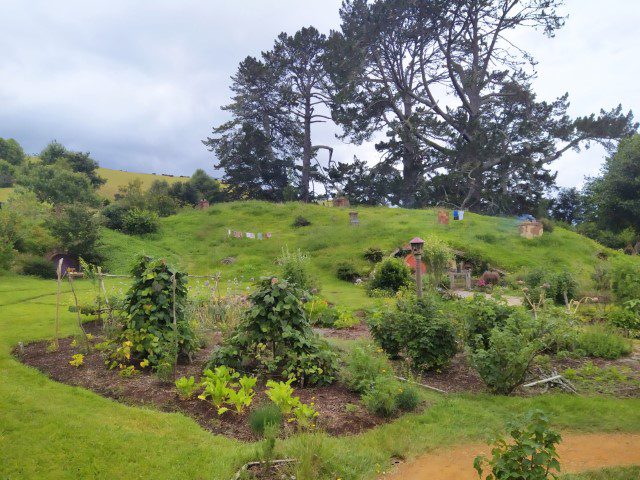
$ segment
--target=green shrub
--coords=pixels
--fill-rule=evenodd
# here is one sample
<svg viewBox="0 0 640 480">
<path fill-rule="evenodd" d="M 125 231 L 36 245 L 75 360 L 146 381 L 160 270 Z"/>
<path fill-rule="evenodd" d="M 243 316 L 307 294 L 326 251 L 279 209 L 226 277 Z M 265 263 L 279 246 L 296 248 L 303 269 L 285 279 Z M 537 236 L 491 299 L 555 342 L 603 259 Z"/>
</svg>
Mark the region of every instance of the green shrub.
<svg viewBox="0 0 640 480">
<path fill-rule="evenodd" d="M 384 258 L 384 254 L 383 250 L 379 247 L 372 246 L 367 248 L 364 253 L 363 256 L 366 260 L 372 263 L 379 263 Z"/>
<path fill-rule="evenodd" d="M 122 231 L 127 234 L 134 235 L 139 235 L 153 233 L 157 232 L 159 228 L 158 215 L 150 211 L 134 208 L 125 213 L 123 218 Z"/>
<path fill-rule="evenodd" d="M 22 259 L 21 263 L 22 265 L 21 270 L 24 275 L 36 276 L 45 279 L 53 279 L 57 278 L 56 266 L 52 261 L 39 257 L 28 256 L 28 257 Z"/>
<path fill-rule="evenodd" d="M 279 407 L 272 403 L 268 403 L 268 404 L 260 406 L 251 412 L 248 420 L 251 430 L 255 433 L 261 436 L 264 435 L 265 430 L 269 428 L 278 427 L 283 423 L 283 416 Z"/>
<path fill-rule="evenodd" d="M 299 287 L 274 277 L 268 277 L 260 280 L 256 285 L 256 290 L 248 297 L 252 305 L 247 314 L 228 339 L 213 352 L 209 365 L 214 366 L 224 365 L 237 369 L 245 369 L 250 368 L 263 370 L 268 373 L 296 379 L 302 386 L 327 384 L 333 382 L 337 367 L 337 358 L 326 342 L 313 333 L 310 323 L 303 308 L 301 299 L 304 293 Z"/>
<path fill-rule="evenodd" d="M 111 229 L 120 231 L 124 229 L 124 221 L 129 209 L 118 202 L 114 202 L 104 207 L 101 211 L 102 215 L 106 218 L 104 222 L 106 227 Z"/>
<path fill-rule="evenodd" d="M 569 303 L 569 302 L 577 297 L 578 283 L 569 271 L 565 270 L 564 271 L 551 275 L 548 280 L 550 286 L 548 295 L 557 305 L 564 305 Z"/>
<path fill-rule="evenodd" d="M 503 327 L 495 327 L 491 331 L 487 348 L 478 342 L 475 349 L 469 349 L 469 355 L 471 363 L 492 393 L 508 395 L 523 383 L 526 374 L 535 357 L 544 350 L 545 344 L 542 339 L 540 323 L 525 312 L 519 311 L 509 317 Z"/>
<path fill-rule="evenodd" d="M 462 313 L 465 343 L 471 348 L 475 349 L 481 346 L 485 348 L 488 347 L 490 334 L 493 328 L 505 326 L 503 325 L 516 308 L 508 306 L 506 302 L 502 301 L 496 301 L 480 294 L 477 294 L 469 300 L 463 303 Z"/>
<path fill-rule="evenodd" d="M 548 218 L 542 218 L 541 220 L 540 218 L 541 225 L 542 223 L 544 233 L 549 233 L 549 234 L 553 232 L 555 227 L 555 222 L 552 220 Z"/>
<path fill-rule="evenodd" d="M 611 271 L 611 284 L 612 290 L 617 301 L 621 303 L 627 301 L 640 299 L 640 262 L 635 261 L 627 257 L 619 258 L 613 261 Z"/>
<path fill-rule="evenodd" d="M 348 353 L 344 360 L 344 365 L 340 372 L 340 379 L 350 390 L 362 394 L 370 390 L 378 377 L 392 375 L 393 369 L 387 357 L 378 349 L 373 345 L 361 342 L 358 342 Z"/>
<path fill-rule="evenodd" d="M 640 314 L 633 309 L 616 306 L 612 307 L 607 316 L 608 323 L 615 327 L 629 332 L 634 331 L 640 331 Z"/>
<path fill-rule="evenodd" d="M 294 220 L 292 224 L 293 228 L 297 228 L 303 227 L 310 226 L 312 222 L 303 216 L 297 216 Z"/>
<path fill-rule="evenodd" d="M 418 391 L 415 387 L 408 385 L 404 385 L 400 387 L 400 391 L 396 397 L 396 403 L 399 409 L 403 411 L 411 411 L 415 410 L 420 402 L 420 396 Z"/>
<path fill-rule="evenodd" d="M 429 238 L 425 240 L 422 259 L 428 266 L 428 274 L 434 287 L 438 286 L 441 278 L 447 270 L 449 264 L 455 257 L 450 247 L 444 242 L 437 238 Z"/>
<path fill-rule="evenodd" d="M 632 350 L 631 343 L 620 335 L 602 326 L 589 326 L 579 333 L 577 340 L 577 348 L 584 352 L 586 356 L 598 358 L 611 359 L 616 359 L 629 354 Z"/>
<path fill-rule="evenodd" d="M 350 262 L 339 262 L 336 268 L 336 275 L 338 279 L 349 282 L 353 282 L 360 277 L 360 274 L 354 265 Z"/>
<path fill-rule="evenodd" d="M 396 399 L 400 389 L 398 382 L 387 376 L 380 376 L 375 379 L 374 385 L 362 396 L 362 401 L 365 407 L 371 413 L 381 417 L 389 417 L 393 415 L 397 412 L 398 406 Z"/>
<path fill-rule="evenodd" d="M 406 294 L 399 296 L 396 307 L 379 313 L 371 318 L 369 322 L 372 334 L 376 340 L 387 353 L 394 358 L 400 354 L 412 362 L 413 367 L 425 370 L 443 368 L 457 352 L 456 335 L 452 322 L 443 314 L 443 305 L 436 299 L 435 294 L 427 292 L 422 300 L 411 294 Z"/>
<path fill-rule="evenodd" d="M 289 251 L 288 247 L 283 247 L 281 254 L 276 261 L 280 268 L 281 274 L 281 278 L 290 284 L 295 285 L 299 288 L 307 292 L 317 289 L 317 282 L 311 272 L 311 265 L 309 256 L 299 249 L 293 251 Z"/>
<path fill-rule="evenodd" d="M 382 290 L 390 292 L 397 292 L 402 288 L 411 285 L 413 281 L 410 268 L 403 262 L 397 259 L 387 259 L 380 264 L 373 273 L 373 277 L 369 283 L 369 290 Z"/>
<path fill-rule="evenodd" d="M 353 314 L 353 312 L 345 308 L 338 307 L 336 309 L 338 316 L 334 323 L 334 328 L 339 329 L 349 329 L 354 327 L 360 324 L 360 319 Z"/>
<path fill-rule="evenodd" d="M 492 448 L 492 457 L 479 456 L 475 458 L 473 464 L 480 478 L 486 478 L 486 480 L 541 480 L 556 479 L 560 469 L 556 446 L 561 440 L 560 434 L 550 429 L 548 419 L 540 410 L 535 410 L 528 413 L 521 422 L 512 422 L 506 426 L 511 439 L 499 438 Z"/>
</svg>

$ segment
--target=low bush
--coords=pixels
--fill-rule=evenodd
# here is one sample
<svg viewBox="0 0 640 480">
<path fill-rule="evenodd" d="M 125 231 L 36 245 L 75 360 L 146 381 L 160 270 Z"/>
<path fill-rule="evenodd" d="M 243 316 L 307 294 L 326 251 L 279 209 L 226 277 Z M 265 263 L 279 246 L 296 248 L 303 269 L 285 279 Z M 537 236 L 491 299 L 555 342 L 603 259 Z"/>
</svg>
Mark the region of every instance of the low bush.
<svg viewBox="0 0 640 480">
<path fill-rule="evenodd" d="M 473 366 L 492 393 L 507 395 L 523 383 L 527 372 L 535 357 L 544 350 L 545 346 L 541 333 L 542 329 L 540 323 L 525 312 L 519 311 L 509 317 L 503 327 L 495 327 L 491 330 L 486 348 L 481 342 L 476 343 L 476 348 L 469 348 L 468 353 Z"/>
<path fill-rule="evenodd" d="M 362 402 L 367 410 L 376 415 L 382 417 L 389 417 L 393 415 L 397 412 L 398 406 L 396 399 L 400 389 L 398 382 L 387 376 L 380 376 L 375 379 L 373 386 L 362 396 Z"/>
<path fill-rule="evenodd" d="M 420 402 L 420 396 L 418 391 L 415 387 L 408 385 L 402 385 L 400 390 L 396 397 L 396 403 L 399 409 L 403 411 L 412 411 L 416 409 Z"/>
<path fill-rule="evenodd" d="M 555 227 L 555 222 L 552 220 L 548 218 L 541 218 L 540 221 L 543 227 L 543 232 L 545 233 L 549 233 L 549 234 L 553 232 Z"/>
<path fill-rule="evenodd" d="M 520 422 L 512 422 L 506 426 L 511 439 L 500 438 L 496 441 L 491 451 L 492 457 L 479 456 L 475 458 L 473 464 L 480 478 L 486 478 L 486 480 L 505 480 L 509 479 L 526 480 L 544 480 L 557 479 L 560 469 L 559 458 L 556 447 L 561 440 L 560 434 L 550 429 L 548 420 L 545 414 L 538 410 L 530 411 Z"/>
<path fill-rule="evenodd" d="M 33 256 L 27 256 L 21 260 L 21 270 L 24 275 L 36 276 L 45 279 L 53 279 L 57 278 L 56 266 L 53 262 L 44 258 Z"/>
<path fill-rule="evenodd" d="M 338 279 L 349 282 L 353 282 L 360 277 L 360 274 L 352 262 L 339 262 L 336 268 L 336 275 Z"/>
<path fill-rule="evenodd" d="M 587 326 L 583 331 L 578 334 L 577 343 L 577 348 L 582 351 L 589 357 L 609 359 L 613 360 L 629 354 L 632 350 L 632 346 L 629 340 L 625 339 L 619 334 L 599 325 Z"/>
<path fill-rule="evenodd" d="M 631 261 L 628 257 L 617 259 L 613 261 L 610 274 L 611 276 L 611 287 L 616 300 L 621 303 L 628 301 L 640 299 L 640 262 Z"/>
<path fill-rule="evenodd" d="M 626 308 L 618 306 L 613 306 L 607 315 L 608 324 L 625 331 L 630 334 L 630 333 L 640 331 L 640 314 L 631 308 Z"/>
<path fill-rule="evenodd" d="M 357 393 L 363 394 L 372 388 L 377 378 L 381 376 L 391 376 L 393 369 L 387 357 L 377 348 L 373 345 L 361 342 L 359 342 L 349 351 L 344 359 L 344 364 L 340 371 L 340 379 L 349 389 Z"/>
<path fill-rule="evenodd" d="M 299 288 L 307 292 L 318 289 L 317 281 L 311 273 L 311 265 L 309 255 L 299 249 L 293 251 L 289 251 L 288 247 L 284 247 L 276 261 L 280 268 L 281 278 L 290 284 L 295 285 Z"/>
<path fill-rule="evenodd" d="M 104 207 L 101 212 L 105 220 L 104 221 L 105 226 L 110 229 L 119 231 L 124 230 L 124 221 L 125 217 L 129 210 L 129 209 L 120 203 L 114 202 Z"/>
<path fill-rule="evenodd" d="M 332 326 L 337 329 L 349 329 L 354 327 L 360 324 L 360 319 L 353 314 L 350 310 L 343 308 L 339 307 L 335 309 L 337 313 L 337 318 Z"/>
<path fill-rule="evenodd" d="M 485 271 L 480 278 L 480 279 L 484 281 L 485 285 L 490 285 L 495 286 L 499 285 L 500 281 L 501 278 L 499 273 L 494 271 Z"/>
<path fill-rule="evenodd" d="M 279 407 L 272 403 L 269 403 L 258 407 L 250 413 L 248 421 L 252 431 L 260 436 L 264 435 L 265 431 L 269 428 L 279 427 L 283 421 L 283 416 Z"/>
<path fill-rule="evenodd" d="M 434 293 L 427 292 L 422 300 L 411 294 L 405 293 L 399 296 L 395 307 L 381 311 L 371 317 L 369 321 L 372 334 L 381 347 L 392 357 L 400 355 L 411 361 L 413 367 L 422 370 L 436 369 L 444 367 L 457 352 L 456 333 L 452 323 L 443 313 L 443 306 Z"/>
<path fill-rule="evenodd" d="M 149 211 L 136 208 L 134 208 L 126 212 L 123 218 L 122 231 L 127 234 L 134 235 L 141 235 L 158 232 L 159 227 L 158 215 Z"/>
<path fill-rule="evenodd" d="M 294 220 L 292 224 L 293 228 L 297 228 L 303 227 L 310 226 L 312 222 L 303 216 L 297 216 Z"/>
<path fill-rule="evenodd" d="M 464 336 L 465 343 L 471 348 L 475 349 L 481 346 L 485 348 L 489 346 L 489 338 L 492 330 L 496 327 L 503 327 L 507 320 L 514 312 L 516 308 L 508 306 L 506 302 L 490 299 L 483 295 L 477 294 L 469 300 L 463 303 L 462 313 Z"/>
<path fill-rule="evenodd" d="M 370 281 L 368 286 L 370 290 L 381 290 L 394 293 L 405 287 L 410 286 L 413 282 L 411 271 L 408 266 L 404 264 L 401 260 L 395 259 L 388 259 L 384 261 L 374 270 L 373 277 Z"/>
<path fill-rule="evenodd" d="M 384 258 L 384 254 L 383 250 L 379 247 L 372 246 L 367 248 L 364 253 L 363 256 L 366 260 L 372 263 L 379 263 Z"/>
<path fill-rule="evenodd" d="M 551 299 L 558 305 L 565 305 L 578 296 L 578 284 L 574 277 L 567 269 L 563 271 L 550 276 L 548 282 L 550 286 L 548 294 Z"/>
</svg>

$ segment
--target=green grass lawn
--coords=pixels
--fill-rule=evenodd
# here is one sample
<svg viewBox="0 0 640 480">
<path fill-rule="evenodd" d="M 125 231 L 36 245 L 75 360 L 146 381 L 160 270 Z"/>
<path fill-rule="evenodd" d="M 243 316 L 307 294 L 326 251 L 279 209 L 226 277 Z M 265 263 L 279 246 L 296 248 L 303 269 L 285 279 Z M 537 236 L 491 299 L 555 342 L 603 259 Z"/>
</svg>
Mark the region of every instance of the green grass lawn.
<svg viewBox="0 0 640 480">
<path fill-rule="evenodd" d="M 130 407 L 85 390 L 56 383 L 37 371 L 21 364 L 9 354 L 18 343 L 53 337 L 56 282 L 14 276 L 0 277 L 0 425 L 0 479 L 150 478 L 163 479 L 227 479 L 246 461 L 254 459 L 258 445 L 243 443 L 208 433 L 195 422 L 181 414 L 160 412 L 150 408 Z M 392 456 L 410 458 L 437 447 L 485 439 L 503 426 L 505 420 L 532 407 L 541 408 L 548 412 L 555 426 L 564 430 L 640 432 L 640 400 L 622 400 L 561 395 L 550 395 L 529 399 L 487 396 L 455 395 L 444 397 L 434 394 L 425 394 L 428 404 L 424 411 L 404 416 L 390 423 L 354 437 L 332 438 L 322 434 L 303 435 L 278 442 L 278 456 L 313 457 L 313 475 L 306 478 L 347 479 L 373 478 L 388 467 Z M 72 299 L 65 285 L 62 329 L 65 336 L 75 332 L 73 315 L 66 310 Z M 80 296 L 86 299 L 93 295 L 91 282 L 77 281 Z M 108 284 L 109 289 L 126 288 L 126 283 L 115 281 Z M 582 479 L 628 478 L 595 476 Z M 198 214 L 189 214 L 185 219 L 198 218 Z"/>
</svg>

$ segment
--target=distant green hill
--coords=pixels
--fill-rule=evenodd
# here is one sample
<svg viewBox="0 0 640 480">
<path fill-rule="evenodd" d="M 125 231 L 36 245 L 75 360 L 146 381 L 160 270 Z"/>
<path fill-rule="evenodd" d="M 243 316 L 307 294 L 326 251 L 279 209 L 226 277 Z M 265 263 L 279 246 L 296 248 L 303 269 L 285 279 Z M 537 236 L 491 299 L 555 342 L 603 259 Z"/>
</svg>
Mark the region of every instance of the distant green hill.
<svg viewBox="0 0 640 480">
<path fill-rule="evenodd" d="M 360 227 L 349 226 L 349 210 L 296 203 L 278 204 L 250 201 L 215 205 L 204 211 L 187 209 L 175 216 L 162 219 L 160 233 L 143 237 L 129 236 L 108 230 L 104 230 L 105 252 L 111 272 L 126 272 L 131 261 L 139 252 L 164 257 L 190 273 L 199 274 L 221 272 L 224 282 L 235 280 L 247 284 L 251 279 L 276 271 L 275 260 L 283 247 L 308 251 L 324 292 L 331 300 L 360 305 L 365 302 L 363 288 L 335 279 L 335 268 L 340 261 L 351 261 L 364 270 L 368 265 L 362 255 L 366 247 L 377 246 L 389 251 L 407 242 L 416 235 L 426 238 L 432 236 L 443 239 L 455 248 L 484 258 L 494 267 L 515 273 L 538 265 L 555 271 L 567 267 L 578 277 L 584 289 L 591 289 L 591 274 L 599 261 L 597 253 L 606 251 L 610 255 L 618 254 L 579 234 L 559 228 L 541 238 L 527 240 L 518 236 L 517 219 L 465 214 L 464 221 L 438 225 L 436 210 L 410 210 L 379 207 L 358 207 Z M 272 233 L 272 239 L 259 240 L 228 237 L 228 229 L 256 233 Z M 311 220 L 311 226 L 293 229 L 292 224 L 298 214 Z M 234 262 L 229 265 L 221 261 L 231 257 Z"/>
<path fill-rule="evenodd" d="M 185 181 L 189 177 L 183 177 L 170 175 L 129 172 L 118 170 L 103 168 L 98 168 L 99 175 L 108 181 L 98 190 L 98 194 L 102 197 L 112 199 L 118 191 L 119 187 L 127 185 L 131 181 L 138 179 L 142 181 L 143 189 L 148 188 L 154 180 L 164 180 L 171 184 L 180 181 Z M 0 201 L 5 201 L 8 197 L 13 189 L 11 188 L 0 188 Z"/>
<path fill-rule="evenodd" d="M 98 192 L 102 197 L 111 198 L 117 193 L 120 186 L 125 186 L 130 182 L 137 179 L 141 180 L 144 189 L 148 188 L 154 180 L 164 180 L 171 184 L 180 181 L 184 181 L 189 177 L 183 177 L 170 175 L 129 172 L 104 168 L 98 168 L 99 175 L 107 180 L 106 184 L 101 187 Z"/>
</svg>

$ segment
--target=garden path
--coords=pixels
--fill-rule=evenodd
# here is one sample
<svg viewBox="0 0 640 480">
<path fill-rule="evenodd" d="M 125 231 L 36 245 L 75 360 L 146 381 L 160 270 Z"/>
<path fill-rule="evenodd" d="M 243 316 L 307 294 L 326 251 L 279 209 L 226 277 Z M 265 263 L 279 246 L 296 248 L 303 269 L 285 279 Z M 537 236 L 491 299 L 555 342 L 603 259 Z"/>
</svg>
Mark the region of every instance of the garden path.
<svg viewBox="0 0 640 480">
<path fill-rule="evenodd" d="M 640 434 L 611 433 L 587 434 L 564 433 L 562 441 L 558 447 L 562 469 L 562 473 L 576 473 L 610 467 L 640 465 Z M 396 469 L 381 477 L 381 480 L 470 480 L 479 479 L 473 467 L 473 460 L 477 454 L 490 454 L 490 447 L 482 444 L 471 444 L 434 451 L 424 455 L 408 463 L 400 464 Z"/>
<path fill-rule="evenodd" d="M 513 306 L 520 306 L 523 304 L 523 300 L 521 297 L 511 296 L 504 296 L 504 298 L 507 302 L 508 305 Z M 458 296 L 462 298 L 469 298 L 473 296 L 480 292 L 475 292 L 464 290 L 455 290 L 454 293 Z M 492 298 L 490 294 L 486 293 L 481 293 L 487 298 Z"/>
</svg>

